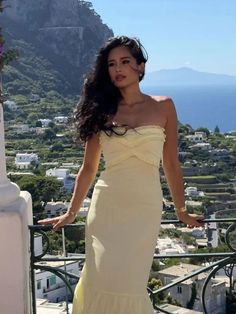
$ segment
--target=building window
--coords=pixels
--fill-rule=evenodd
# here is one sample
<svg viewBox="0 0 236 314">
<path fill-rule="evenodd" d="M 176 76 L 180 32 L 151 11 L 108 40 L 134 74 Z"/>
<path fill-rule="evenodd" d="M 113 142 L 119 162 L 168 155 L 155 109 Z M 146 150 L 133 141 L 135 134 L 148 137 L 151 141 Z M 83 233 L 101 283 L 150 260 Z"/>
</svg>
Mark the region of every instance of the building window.
<svg viewBox="0 0 236 314">
<path fill-rule="evenodd" d="M 48 277 L 47 280 L 47 289 L 48 289 L 52 286 L 56 284 L 56 276 L 54 275 L 55 276 Z"/>
<path fill-rule="evenodd" d="M 56 276 L 54 275 L 55 276 L 51 276 L 50 279 L 50 286 L 52 286 L 56 284 Z"/>
<path fill-rule="evenodd" d="M 182 287 L 181 286 L 177 286 L 177 292 L 178 294 L 182 294 Z"/>
<path fill-rule="evenodd" d="M 37 290 L 40 290 L 41 288 L 41 280 L 37 280 Z"/>
</svg>

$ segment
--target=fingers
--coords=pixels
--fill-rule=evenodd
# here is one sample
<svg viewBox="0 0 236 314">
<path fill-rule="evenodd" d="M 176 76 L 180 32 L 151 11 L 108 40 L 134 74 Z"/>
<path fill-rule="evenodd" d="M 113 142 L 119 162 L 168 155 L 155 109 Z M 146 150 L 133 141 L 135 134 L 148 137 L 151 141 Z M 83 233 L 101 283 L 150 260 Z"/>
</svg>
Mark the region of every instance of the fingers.
<svg viewBox="0 0 236 314">
<path fill-rule="evenodd" d="M 200 215 L 190 214 L 189 217 L 188 221 L 186 221 L 187 225 L 189 228 L 200 227 L 204 227 L 205 223 L 203 220 L 204 220 L 204 216 Z"/>
<path fill-rule="evenodd" d="M 45 224 L 43 225 L 53 224 L 57 222 L 58 220 L 58 218 L 47 218 L 49 219 L 44 219 L 37 221 L 39 224 Z"/>
<path fill-rule="evenodd" d="M 54 225 L 52 230 L 56 232 L 57 231 L 65 225 L 61 223 L 58 223 Z"/>
<path fill-rule="evenodd" d="M 197 218 L 197 220 L 204 220 L 205 217 L 201 215 L 199 215 L 195 218 Z"/>
<path fill-rule="evenodd" d="M 192 225 L 196 227 L 203 227 L 205 223 L 203 222 L 205 221 L 200 221 L 204 219 L 202 217 L 201 220 L 198 216 Z"/>
<path fill-rule="evenodd" d="M 202 216 L 198 216 L 197 219 L 197 224 L 198 222 L 199 226 L 204 227 L 205 223 L 203 220 L 204 220 L 204 217 Z"/>
</svg>

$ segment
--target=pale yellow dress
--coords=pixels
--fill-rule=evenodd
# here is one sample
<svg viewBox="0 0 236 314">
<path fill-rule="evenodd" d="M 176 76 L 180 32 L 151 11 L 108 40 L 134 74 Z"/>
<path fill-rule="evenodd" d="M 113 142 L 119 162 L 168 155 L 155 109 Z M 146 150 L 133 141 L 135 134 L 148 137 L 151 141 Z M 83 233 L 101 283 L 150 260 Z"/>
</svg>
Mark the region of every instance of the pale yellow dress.
<svg viewBox="0 0 236 314">
<path fill-rule="evenodd" d="M 159 176 L 159 164 L 162 154 L 165 137 L 164 129 L 156 125 L 139 126 L 134 129 L 128 129 L 125 135 L 121 136 L 113 134 L 110 138 L 104 131 L 100 131 L 100 141 L 105 161 L 105 169 L 101 174 L 95 186 L 89 211 L 86 222 L 86 259 L 79 282 L 76 287 L 73 304 L 73 314 L 153 314 L 154 310 L 147 292 L 147 285 L 161 219 L 162 205 L 162 193 Z M 116 131 L 122 131 L 123 127 L 116 127 Z"/>
</svg>

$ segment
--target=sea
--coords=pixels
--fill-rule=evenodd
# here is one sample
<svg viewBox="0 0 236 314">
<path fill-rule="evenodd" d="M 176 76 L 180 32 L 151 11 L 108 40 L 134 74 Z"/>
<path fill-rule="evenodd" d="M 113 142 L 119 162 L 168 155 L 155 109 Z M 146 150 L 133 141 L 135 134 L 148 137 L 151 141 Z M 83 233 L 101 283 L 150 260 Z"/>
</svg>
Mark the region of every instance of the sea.
<svg viewBox="0 0 236 314">
<path fill-rule="evenodd" d="M 183 124 L 190 124 L 195 129 L 201 127 L 205 127 L 212 131 L 218 126 L 221 133 L 232 131 L 236 131 L 236 85 L 222 85 L 218 86 L 211 85 L 207 86 L 174 86 L 142 87 L 142 91 L 150 95 L 165 95 L 171 97 L 175 104 L 179 121 Z"/>
</svg>

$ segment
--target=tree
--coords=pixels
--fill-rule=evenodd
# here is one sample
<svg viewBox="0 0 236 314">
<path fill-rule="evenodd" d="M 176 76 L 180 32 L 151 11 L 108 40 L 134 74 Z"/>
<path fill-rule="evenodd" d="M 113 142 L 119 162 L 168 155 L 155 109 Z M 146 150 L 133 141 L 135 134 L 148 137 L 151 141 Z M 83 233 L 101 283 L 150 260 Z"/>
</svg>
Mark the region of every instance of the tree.
<svg viewBox="0 0 236 314">
<path fill-rule="evenodd" d="M 62 142 L 57 142 L 53 144 L 50 148 L 51 151 L 64 151 L 64 147 Z"/>
<path fill-rule="evenodd" d="M 42 122 L 39 120 L 38 122 L 37 120 L 35 126 L 38 127 L 42 127 Z"/>
<path fill-rule="evenodd" d="M 194 131 L 197 132 L 205 132 L 207 137 L 211 134 L 210 133 L 209 129 L 204 127 L 199 127 L 201 128 L 198 128 Z"/>
<path fill-rule="evenodd" d="M 37 113 L 30 113 L 27 118 L 27 123 L 31 125 L 36 125 L 36 123 L 38 119 L 39 118 Z"/>
<path fill-rule="evenodd" d="M 160 279 L 153 278 L 152 277 L 148 283 L 148 287 L 153 291 L 157 290 L 163 286 L 163 285 Z M 165 291 L 161 292 L 156 295 L 154 295 L 154 303 L 159 303 L 165 299 L 165 292 L 163 292 Z"/>
<path fill-rule="evenodd" d="M 48 126 L 56 133 L 60 131 L 60 127 L 53 122 L 50 122 Z"/>
<path fill-rule="evenodd" d="M 216 134 L 220 134 L 220 130 L 218 126 L 219 125 L 217 125 L 214 130 L 215 135 Z"/>
<path fill-rule="evenodd" d="M 185 125 L 180 125 L 178 128 L 178 132 L 179 134 L 188 135 L 190 130 L 189 131 L 189 127 Z"/>
<path fill-rule="evenodd" d="M 61 186 L 62 188 L 62 183 L 55 178 L 53 177 L 46 177 L 25 175 L 20 178 L 21 179 L 16 180 L 16 182 L 22 190 L 25 190 L 29 192 L 32 196 L 33 204 L 33 208 L 37 204 L 42 202 L 46 203 L 47 202 L 52 200 L 50 199 L 57 199 L 60 192 Z"/>
<path fill-rule="evenodd" d="M 16 180 L 16 182 L 22 190 L 28 191 L 31 194 L 33 202 L 37 203 L 40 199 L 40 192 L 37 185 L 37 178 L 33 176 L 25 175 L 27 176 L 23 176 L 18 180 Z"/>
<path fill-rule="evenodd" d="M 161 269 L 159 261 L 155 261 L 153 258 L 153 261 L 151 269 L 154 271 L 159 271 Z"/>
<path fill-rule="evenodd" d="M 56 138 L 56 133 L 51 129 L 46 129 L 42 137 L 43 137 L 44 140 L 48 140 L 51 141 Z"/>
<path fill-rule="evenodd" d="M 177 300 L 173 299 L 169 294 L 166 299 L 168 304 L 170 304 L 182 307 L 181 302 L 180 304 Z"/>
<path fill-rule="evenodd" d="M 61 188 L 62 188 L 62 183 L 55 178 L 53 177 L 38 177 L 38 187 L 40 191 L 40 199 L 45 203 L 52 200 L 53 199 L 57 199 Z"/>
<path fill-rule="evenodd" d="M 232 145 L 232 150 L 235 155 L 236 153 L 236 143 Z"/>
</svg>

